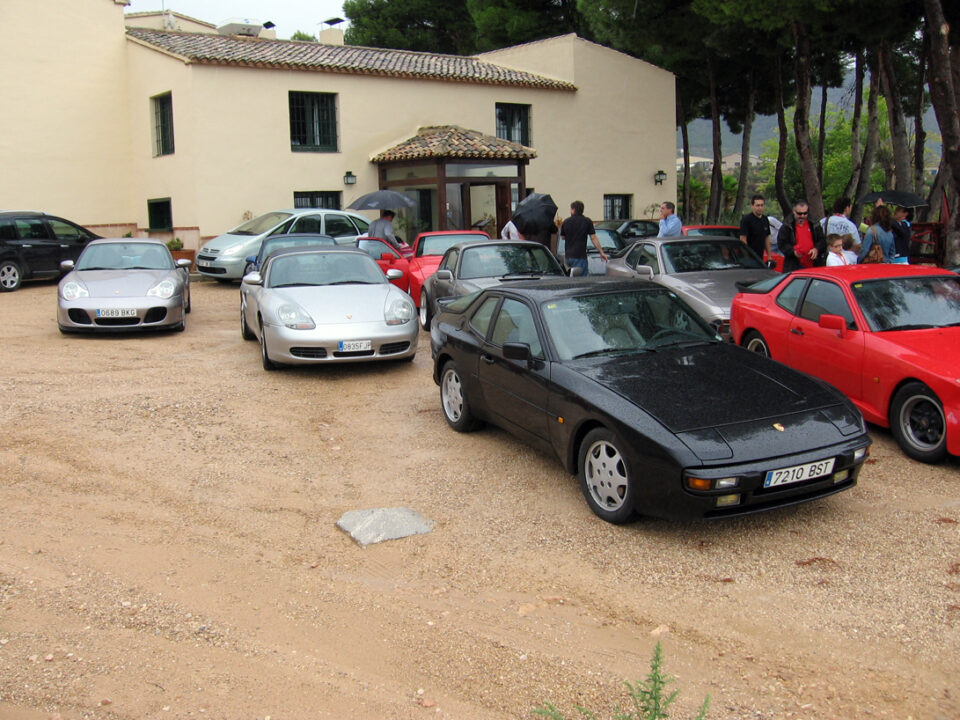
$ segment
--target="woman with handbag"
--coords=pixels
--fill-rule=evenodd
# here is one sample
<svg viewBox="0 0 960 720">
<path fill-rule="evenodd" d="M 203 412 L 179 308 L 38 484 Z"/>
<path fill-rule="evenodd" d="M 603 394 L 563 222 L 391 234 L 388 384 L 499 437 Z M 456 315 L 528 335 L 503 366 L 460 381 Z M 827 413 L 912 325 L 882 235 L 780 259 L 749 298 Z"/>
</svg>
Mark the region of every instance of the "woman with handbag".
<svg viewBox="0 0 960 720">
<path fill-rule="evenodd" d="M 858 259 L 860 264 L 869 263 L 875 263 L 892 262 L 896 254 L 894 236 L 892 229 L 892 219 L 889 209 L 883 205 L 875 206 L 871 214 L 871 225 L 864 235 Z"/>
</svg>

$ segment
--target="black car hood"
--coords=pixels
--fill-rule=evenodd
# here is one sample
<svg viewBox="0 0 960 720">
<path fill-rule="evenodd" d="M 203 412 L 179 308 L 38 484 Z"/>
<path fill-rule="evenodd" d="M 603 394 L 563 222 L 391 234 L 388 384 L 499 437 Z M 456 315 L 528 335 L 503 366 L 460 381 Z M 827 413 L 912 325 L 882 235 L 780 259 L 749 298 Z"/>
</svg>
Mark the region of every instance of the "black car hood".
<svg viewBox="0 0 960 720">
<path fill-rule="evenodd" d="M 628 357 L 616 356 L 599 362 L 594 359 L 567 363 L 570 368 L 610 389 L 641 408 L 675 433 L 768 420 L 774 422 L 791 414 L 804 413 L 840 404 L 842 400 L 838 394 L 814 379 L 775 362 L 725 343 L 681 348 L 664 348 Z"/>
</svg>

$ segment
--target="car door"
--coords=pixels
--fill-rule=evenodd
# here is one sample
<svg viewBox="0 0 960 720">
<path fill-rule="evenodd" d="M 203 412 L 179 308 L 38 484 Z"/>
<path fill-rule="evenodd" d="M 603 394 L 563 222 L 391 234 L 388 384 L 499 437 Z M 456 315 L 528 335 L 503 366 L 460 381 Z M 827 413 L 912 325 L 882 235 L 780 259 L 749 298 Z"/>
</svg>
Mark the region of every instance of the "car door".
<svg viewBox="0 0 960 720">
<path fill-rule="evenodd" d="M 389 281 L 404 292 L 409 292 L 409 263 L 387 243 L 375 238 L 357 238 L 358 248 L 372 256 L 385 275 L 388 269 L 397 269 L 404 273 L 402 277 Z"/>
<path fill-rule="evenodd" d="M 849 304 L 839 284 L 827 280 L 814 278 L 810 282 L 804 294 L 797 313 L 791 321 L 787 342 L 788 350 L 788 364 L 795 368 L 825 380 L 852 398 L 860 399 L 862 394 L 863 359 L 864 355 L 864 334 L 857 326 Z M 841 316 L 848 326 L 844 332 L 819 326 L 820 317 L 825 314 Z"/>
<path fill-rule="evenodd" d="M 308 213 L 297 216 L 287 230 L 281 231 L 287 233 L 316 234 L 324 234 L 323 227 L 323 218 L 321 213 Z"/>
<path fill-rule="evenodd" d="M 15 220 L 17 239 L 10 243 L 17 246 L 24 261 L 29 266 L 30 274 L 39 275 L 58 274 L 61 255 L 60 244 L 52 237 L 43 217 L 20 217 Z"/>
<path fill-rule="evenodd" d="M 345 215 L 337 213 L 329 213 L 324 216 L 324 233 L 335 238 L 353 238 L 357 236 L 357 230 L 350 218 Z"/>
<path fill-rule="evenodd" d="M 46 221 L 50 233 L 58 242 L 60 250 L 60 260 L 77 260 L 80 254 L 90 240 L 95 239 L 95 235 L 86 229 L 60 218 L 48 217 Z"/>
<path fill-rule="evenodd" d="M 431 284 L 431 296 L 434 301 L 455 294 L 455 285 L 457 277 L 457 265 L 460 254 L 458 249 L 452 247 L 444 256 L 438 268 L 438 272 L 441 270 L 449 270 L 452 275 L 452 279 L 447 279 L 439 276 L 435 273 L 432 277 Z"/>
<path fill-rule="evenodd" d="M 493 322 L 492 330 L 481 347 L 478 375 L 486 409 L 521 434 L 527 434 L 540 441 L 547 441 L 549 424 L 547 410 L 549 370 L 544 354 L 542 340 L 531 308 L 522 301 L 505 297 Z M 532 358 L 530 362 L 508 359 L 503 356 L 503 343 L 524 343 L 529 346 Z"/>
</svg>

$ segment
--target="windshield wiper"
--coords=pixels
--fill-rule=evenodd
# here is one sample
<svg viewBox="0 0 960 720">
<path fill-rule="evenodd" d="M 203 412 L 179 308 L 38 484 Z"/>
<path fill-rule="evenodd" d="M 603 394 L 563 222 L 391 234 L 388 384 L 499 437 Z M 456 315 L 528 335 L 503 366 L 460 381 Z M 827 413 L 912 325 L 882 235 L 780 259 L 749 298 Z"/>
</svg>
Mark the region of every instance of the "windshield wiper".
<svg viewBox="0 0 960 720">
<path fill-rule="evenodd" d="M 329 283 L 326 283 L 326 285 L 331 285 L 358 284 L 379 284 L 373 281 L 359 280 L 342 280 Z"/>
<path fill-rule="evenodd" d="M 609 354 L 618 353 L 656 351 L 652 348 L 647 347 L 633 348 L 620 348 L 608 347 L 579 354 L 574 356 L 573 359 L 579 359 L 599 356 Z"/>
<path fill-rule="evenodd" d="M 297 287 L 315 287 L 325 285 L 321 283 L 288 283 L 269 286 L 274 289 L 280 288 Z"/>
<path fill-rule="evenodd" d="M 530 270 L 526 271 L 509 272 L 501 276 L 501 279 L 508 279 L 512 277 L 538 277 L 547 274 L 557 274 L 556 270 Z"/>
</svg>

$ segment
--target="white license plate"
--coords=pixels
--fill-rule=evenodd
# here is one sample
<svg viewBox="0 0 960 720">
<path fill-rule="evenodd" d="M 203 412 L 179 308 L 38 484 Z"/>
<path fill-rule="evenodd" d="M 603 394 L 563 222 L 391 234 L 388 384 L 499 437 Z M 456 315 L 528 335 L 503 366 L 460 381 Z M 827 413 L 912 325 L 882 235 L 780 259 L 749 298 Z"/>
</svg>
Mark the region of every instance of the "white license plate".
<svg viewBox="0 0 960 720">
<path fill-rule="evenodd" d="M 108 318 L 115 318 L 136 317 L 138 312 L 134 309 L 128 309 L 107 308 L 103 309 L 98 309 L 96 313 L 97 317 Z"/>
<path fill-rule="evenodd" d="M 203 261 L 198 261 L 197 263 L 198 267 L 205 268 L 207 268 L 212 267 L 211 263 Z"/>
<path fill-rule="evenodd" d="M 766 474 L 763 486 L 766 488 L 799 482 L 828 475 L 832 472 L 835 462 L 835 458 L 770 471 Z"/>
<path fill-rule="evenodd" d="M 368 340 L 364 340 L 360 341 L 343 341 L 339 342 L 338 349 L 341 352 L 346 352 L 367 351 L 372 349 L 372 341 Z"/>
</svg>

